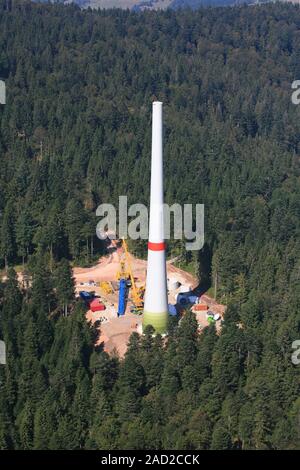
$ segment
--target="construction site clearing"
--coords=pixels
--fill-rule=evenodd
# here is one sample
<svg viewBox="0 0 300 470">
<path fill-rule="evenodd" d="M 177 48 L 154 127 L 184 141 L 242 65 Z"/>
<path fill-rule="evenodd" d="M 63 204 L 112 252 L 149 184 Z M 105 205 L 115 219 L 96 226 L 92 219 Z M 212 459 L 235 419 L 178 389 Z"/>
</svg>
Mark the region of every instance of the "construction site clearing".
<svg viewBox="0 0 300 470">
<path fill-rule="evenodd" d="M 85 299 L 87 307 L 86 319 L 99 329 L 99 335 L 95 345 L 102 345 L 106 352 L 116 354 L 123 358 L 126 351 L 130 335 L 134 332 L 142 333 L 142 310 L 141 305 L 146 277 L 147 261 L 136 258 L 129 252 L 125 241 L 119 242 L 113 240 L 108 249 L 108 255 L 101 257 L 99 261 L 95 266 L 88 268 L 73 268 L 73 273 L 75 284 L 76 296 Z M 174 266 L 171 259 L 167 264 L 168 292 L 169 314 L 183 316 L 186 307 L 190 307 L 195 314 L 200 331 L 211 323 L 215 323 L 218 332 L 221 327 L 221 323 L 226 307 L 218 303 L 207 295 L 203 294 L 199 296 L 195 294 L 198 283 L 197 279 L 190 274 Z M 121 291 L 120 284 L 124 276 L 128 279 L 127 298 L 121 299 Z"/>
</svg>

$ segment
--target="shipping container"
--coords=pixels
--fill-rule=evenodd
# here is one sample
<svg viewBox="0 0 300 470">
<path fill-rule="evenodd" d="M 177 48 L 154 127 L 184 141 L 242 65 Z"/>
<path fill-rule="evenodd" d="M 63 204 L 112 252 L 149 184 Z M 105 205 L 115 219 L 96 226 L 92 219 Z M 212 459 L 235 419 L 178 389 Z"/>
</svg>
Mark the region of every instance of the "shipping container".
<svg viewBox="0 0 300 470">
<path fill-rule="evenodd" d="M 96 298 L 95 299 L 91 301 L 90 305 L 90 309 L 92 312 L 101 311 L 105 310 L 106 308 L 104 304 L 102 303 L 100 299 Z"/>
<path fill-rule="evenodd" d="M 89 292 L 85 291 L 80 291 L 79 294 L 82 299 L 86 301 L 88 301 L 92 299 L 93 299 L 93 295 Z"/>
<path fill-rule="evenodd" d="M 193 306 L 193 310 L 196 311 L 206 311 L 208 310 L 208 306 L 204 304 L 197 304 Z"/>
</svg>

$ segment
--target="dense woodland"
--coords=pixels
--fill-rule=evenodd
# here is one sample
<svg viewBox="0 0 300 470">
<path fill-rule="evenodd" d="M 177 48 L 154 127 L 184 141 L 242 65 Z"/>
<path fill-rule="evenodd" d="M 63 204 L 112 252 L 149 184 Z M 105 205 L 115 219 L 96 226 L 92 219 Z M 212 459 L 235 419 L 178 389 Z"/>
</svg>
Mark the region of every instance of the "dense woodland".
<svg viewBox="0 0 300 470">
<path fill-rule="evenodd" d="M 81 11 L 77 6 L 42 5 L 6 0 L 0 0 L 0 77 L 7 82 L 7 104 L 0 107 L 0 182 L 1 268 L 9 278 L 0 285 L 0 338 L 6 340 L 8 364 L 0 367 L 0 448 L 9 449 L 299 449 L 299 367 L 291 363 L 292 341 L 299 338 L 300 273 L 300 108 L 291 103 L 291 81 L 300 78 L 300 8 L 288 4 L 172 12 Z M 197 273 L 201 284 L 215 287 L 217 298 L 229 305 L 220 337 L 212 325 L 197 336 L 196 320 L 189 311 L 180 323 L 170 323 L 169 338 L 164 344 L 160 336 L 152 337 L 150 328 L 142 338 L 133 334 L 124 360 L 94 348 L 95 331 L 84 320 L 84 306 L 74 300 L 71 263 L 91 264 L 104 249 L 95 236 L 96 206 L 103 201 L 117 203 L 119 195 L 128 195 L 130 202 L 148 202 L 150 162 L 151 100 L 163 100 L 165 107 L 165 167 L 167 203 L 205 203 L 205 247 L 198 253 L 186 253 L 182 243 L 169 243 L 169 254 L 181 254 L 184 261 Z M 14 267 L 22 265 L 29 285 L 18 286 Z M 130 246 L 140 256 L 144 255 L 144 243 Z"/>
</svg>

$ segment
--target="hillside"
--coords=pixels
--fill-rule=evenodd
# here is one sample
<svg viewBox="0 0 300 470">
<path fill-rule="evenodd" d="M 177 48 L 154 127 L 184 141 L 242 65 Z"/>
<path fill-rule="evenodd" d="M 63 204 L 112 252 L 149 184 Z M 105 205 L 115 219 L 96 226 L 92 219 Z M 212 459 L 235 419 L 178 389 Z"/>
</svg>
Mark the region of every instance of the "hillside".
<svg viewBox="0 0 300 470">
<path fill-rule="evenodd" d="M 249 4 L 256 3 L 252 0 L 72 0 L 74 1 L 66 0 L 60 0 L 60 2 L 65 4 L 74 3 L 78 5 L 82 8 L 87 8 L 89 7 L 94 8 L 109 9 L 113 8 L 128 9 L 135 11 L 153 10 L 178 9 L 187 7 L 193 9 L 210 6 L 227 6 Z M 255 2 L 258 3 L 266 3 L 271 0 L 266 0 L 261 2 Z"/>
<path fill-rule="evenodd" d="M 299 365 L 292 363 L 293 341 L 300 338 L 300 108 L 291 103 L 291 83 L 300 77 L 300 8 L 290 4 L 178 11 L 142 12 L 81 10 L 77 5 L 52 5 L 0 0 L 0 76 L 7 84 L 7 104 L 0 107 L 0 268 L 8 277 L 0 286 L 0 336 L 7 344 L 7 364 L 0 367 L 0 449 L 254 449 L 299 449 Z M 200 251 L 186 252 L 184 240 L 169 240 L 168 257 L 180 257 L 181 265 L 199 279 L 200 287 L 213 289 L 218 301 L 227 307 L 220 333 L 213 324 L 199 333 L 196 319 L 189 309 L 169 323 L 168 338 L 153 337 L 151 327 L 144 336 L 132 334 L 124 360 L 95 346 L 95 329 L 85 321 L 86 305 L 75 299 L 72 266 L 91 267 L 104 252 L 104 245 L 96 238 L 96 207 L 105 201 L 118 206 L 119 195 L 128 195 L 128 203 L 148 203 L 151 141 L 151 101 L 164 101 L 165 202 L 205 204 L 205 247 Z M 138 258 L 145 258 L 146 243 L 129 240 L 131 252 Z M 15 269 L 25 271 L 24 286 L 18 286 Z"/>
<path fill-rule="evenodd" d="M 273 2 L 273 0 L 58 0 L 58 3 L 67 4 L 73 3 L 84 9 L 89 7 L 95 9 L 128 9 L 134 11 L 157 10 L 163 10 L 170 9 L 174 10 L 188 8 L 195 10 L 200 8 L 207 7 L 241 6 L 248 4 L 252 6 L 260 4 L 260 5 Z M 298 4 L 300 0 L 277 0 L 279 1 Z M 36 0 L 43 3 L 46 0 Z"/>
</svg>

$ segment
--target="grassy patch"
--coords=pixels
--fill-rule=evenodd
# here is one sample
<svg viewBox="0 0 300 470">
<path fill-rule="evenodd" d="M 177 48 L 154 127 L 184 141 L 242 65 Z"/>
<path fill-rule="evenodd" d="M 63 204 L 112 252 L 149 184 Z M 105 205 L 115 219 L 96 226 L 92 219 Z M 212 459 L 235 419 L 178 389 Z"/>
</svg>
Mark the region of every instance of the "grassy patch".
<svg viewBox="0 0 300 470">
<path fill-rule="evenodd" d="M 187 262 L 180 260 L 173 262 L 173 264 L 174 266 L 185 271 L 194 276 L 196 276 L 196 267 L 194 262 Z"/>
</svg>

